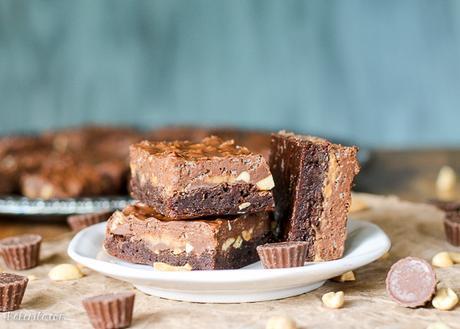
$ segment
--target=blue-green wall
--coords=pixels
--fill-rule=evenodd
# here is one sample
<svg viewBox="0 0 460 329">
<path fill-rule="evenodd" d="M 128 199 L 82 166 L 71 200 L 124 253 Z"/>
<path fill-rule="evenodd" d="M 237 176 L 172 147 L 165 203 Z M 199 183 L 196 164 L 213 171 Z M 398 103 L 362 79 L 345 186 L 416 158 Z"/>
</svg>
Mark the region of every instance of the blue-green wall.
<svg viewBox="0 0 460 329">
<path fill-rule="evenodd" d="M 47 0 L 0 0 L 0 133 L 74 124 L 87 121 L 140 124 L 149 126 L 170 123 L 230 124 L 273 128 L 286 128 L 350 139 L 362 144 L 392 146 L 439 144 L 460 145 L 460 2 L 443 0 L 406 1 L 402 0 L 369 1 L 233 0 L 133 1 L 125 0 Z"/>
</svg>

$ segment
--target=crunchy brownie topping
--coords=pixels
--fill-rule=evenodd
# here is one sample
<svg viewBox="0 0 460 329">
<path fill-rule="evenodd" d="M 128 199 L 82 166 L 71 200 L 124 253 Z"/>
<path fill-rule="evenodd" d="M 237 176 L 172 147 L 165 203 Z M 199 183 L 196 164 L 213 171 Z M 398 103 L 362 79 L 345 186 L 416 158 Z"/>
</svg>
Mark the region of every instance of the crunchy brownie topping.
<svg viewBox="0 0 460 329">
<path fill-rule="evenodd" d="M 252 153 L 247 148 L 236 145 L 233 140 L 225 141 L 215 136 L 211 136 L 203 139 L 200 143 L 196 143 L 187 141 L 161 142 L 154 142 L 144 141 L 135 145 L 157 156 L 173 156 L 182 158 L 188 160 L 193 160 L 217 157 L 225 157 L 239 155 L 248 155 Z"/>
</svg>

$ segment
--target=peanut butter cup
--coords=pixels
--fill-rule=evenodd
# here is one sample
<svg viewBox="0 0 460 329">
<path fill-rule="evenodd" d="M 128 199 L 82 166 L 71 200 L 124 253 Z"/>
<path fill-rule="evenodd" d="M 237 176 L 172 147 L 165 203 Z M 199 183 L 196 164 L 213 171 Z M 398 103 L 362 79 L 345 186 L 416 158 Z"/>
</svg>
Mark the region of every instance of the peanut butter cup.
<svg viewBox="0 0 460 329">
<path fill-rule="evenodd" d="M 414 257 L 407 257 L 400 260 L 393 265 L 388 273 L 386 280 L 386 289 L 389 296 L 400 305 L 404 307 L 414 308 L 424 305 L 431 300 L 436 290 L 437 279 L 434 271 L 429 263 L 422 259 Z"/>
<path fill-rule="evenodd" d="M 87 227 L 107 220 L 111 216 L 113 212 L 109 211 L 105 211 L 101 212 L 85 214 L 80 214 L 72 215 L 67 218 L 67 222 L 70 227 L 74 232 L 78 232 L 83 229 Z"/>
<path fill-rule="evenodd" d="M 96 329 L 111 329 L 126 328 L 131 325 L 135 296 L 135 292 L 122 292 L 124 293 L 119 293 L 100 295 L 84 299 L 82 303 L 86 311 L 92 325 Z"/>
<path fill-rule="evenodd" d="M 262 245 L 257 247 L 257 251 L 261 260 L 263 266 L 268 269 L 296 267 L 303 266 L 305 262 L 308 245 L 308 242 L 302 241 L 292 241 L 288 242 L 271 243 Z"/>
<path fill-rule="evenodd" d="M 28 282 L 28 278 L 23 276 L 18 275 L 9 273 L 0 273 L 0 312 L 4 312 L 13 311 L 19 308 L 23 298 Z"/>
<path fill-rule="evenodd" d="M 0 241 L 0 253 L 2 256 L 7 267 L 14 270 L 23 270 L 32 268 L 38 265 L 40 249 L 42 238 L 40 235 L 34 234 L 26 234 L 5 238 Z"/>
<path fill-rule="evenodd" d="M 444 228 L 447 241 L 451 244 L 455 246 L 460 246 L 460 202 L 448 201 L 432 200 L 431 203 L 435 205 L 439 209 L 445 212 L 444 221 Z"/>
</svg>

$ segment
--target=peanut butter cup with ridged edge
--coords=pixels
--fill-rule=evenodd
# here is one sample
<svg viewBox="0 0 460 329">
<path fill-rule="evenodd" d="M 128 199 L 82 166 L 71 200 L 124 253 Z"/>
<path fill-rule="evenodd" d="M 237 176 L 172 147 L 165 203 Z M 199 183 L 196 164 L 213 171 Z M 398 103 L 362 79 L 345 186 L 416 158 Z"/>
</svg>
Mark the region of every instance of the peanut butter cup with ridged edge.
<svg viewBox="0 0 460 329">
<path fill-rule="evenodd" d="M 42 240 L 42 236 L 35 234 L 26 234 L 5 238 L 0 241 L 0 253 L 2 256 L 7 267 L 14 270 L 23 270 L 32 268 L 37 266 L 39 262 L 40 247 Z"/>
<path fill-rule="evenodd" d="M 257 247 L 257 251 L 261 260 L 263 267 L 269 269 L 280 268 L 299 267 L 304 265 L 306 257 L 308 242 L 300 241 L 292 241 L 288 242 L 272 243 L 262 245 Z"/>
</svg>

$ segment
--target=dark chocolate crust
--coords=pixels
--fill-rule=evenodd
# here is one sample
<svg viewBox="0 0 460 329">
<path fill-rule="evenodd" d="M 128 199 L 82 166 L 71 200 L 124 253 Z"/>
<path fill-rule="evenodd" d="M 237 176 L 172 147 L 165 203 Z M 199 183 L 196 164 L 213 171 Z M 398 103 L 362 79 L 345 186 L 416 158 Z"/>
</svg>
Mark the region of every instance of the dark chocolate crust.
<svg viewBox="0 0 460 329">
<path fill-rule="evenodd" d="M 134 176 L 131 180 L 131 197 L 151 206 L 158 212 L 171 219 L 188 219 L 209 216 L 232 215 L 274 210 L 274 201 L 271 191 L 259 191 L 254 185 L 244 184 L 221 184 L 212 188 L 199 188 L 187 194 L 177 193 L 173 196 L 169 198 L 164 198 L 162 192 L 157 188 L 150 186 L 146 183 L 141 187 L 137 179 Z"/>
<path fill-rule="evenodd" d="M 104 245 L 106 251 L 113 256 L 132 263 L 151 265 L 155 262 L 163 262 L 175 266 L 182 266 L 189 264 L 193 270 L 235 269 L 243 267 L 255 262 L 259 259 L 256 250 L 256 246 L 269 242 L 272 238 L 271 234 L 268 234 L 263 237 L 245 243 L 238 249 L 233 249 L 229 252 L 216 254 L 216 251 L 209 251 L 199 255 L 182 253 L 178 254 L 174 254 L 170 251 L 162 251 L 158 254 L 154 253 L 141 241 L 134 241 L 130 240 L 130 236 L 126 236 L 110 234 L 106 238 Z"/>
</svg>

